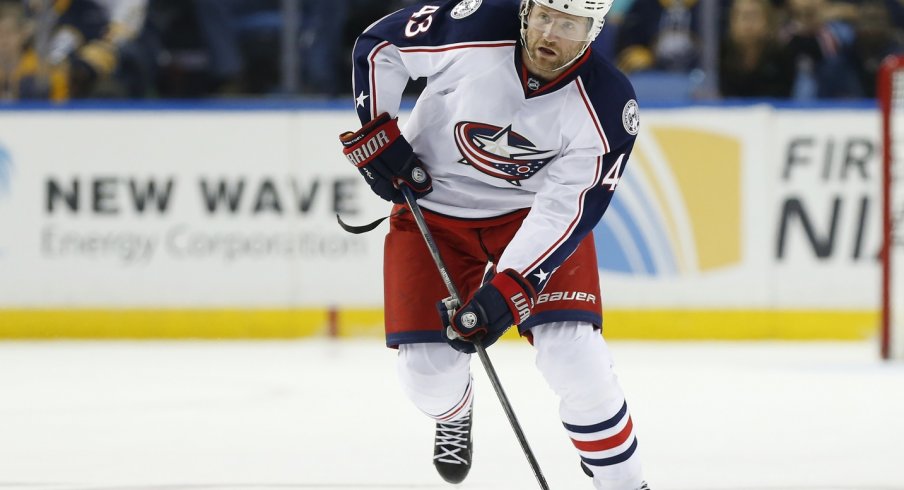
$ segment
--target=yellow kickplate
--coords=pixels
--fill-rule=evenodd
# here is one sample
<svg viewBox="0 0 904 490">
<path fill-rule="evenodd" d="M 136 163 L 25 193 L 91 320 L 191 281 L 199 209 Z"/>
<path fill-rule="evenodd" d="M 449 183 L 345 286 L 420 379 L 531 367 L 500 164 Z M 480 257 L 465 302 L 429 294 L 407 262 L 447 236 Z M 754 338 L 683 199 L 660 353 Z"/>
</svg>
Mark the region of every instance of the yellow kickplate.
<svg viewBox="0 0 904 490">
<path fill-rule="evenodd" d="M 0 339 L 267 339 L 312 337 L 383 338 L 383 313 L 381 309 L 352 308 L 343 310 L 333 310 L 326 308 L 276 310 L 266 309 L 189 309 L 179 310 L 137 309 L 118 310 L 94 309 L 0 309 Z M 758 339 L 815 340 L 851 340 L 868 338 L 876 334 L 879 316 L 877 311 L 848 311 L 793 310 L 773 311 L 745 310 L 607 310 L 604 315 L 604 335 L 610 339 L 682 340 L 754 340 Z M 504 338 L 517 338 L 516 329 L 511 329 Z"/>
</svg>

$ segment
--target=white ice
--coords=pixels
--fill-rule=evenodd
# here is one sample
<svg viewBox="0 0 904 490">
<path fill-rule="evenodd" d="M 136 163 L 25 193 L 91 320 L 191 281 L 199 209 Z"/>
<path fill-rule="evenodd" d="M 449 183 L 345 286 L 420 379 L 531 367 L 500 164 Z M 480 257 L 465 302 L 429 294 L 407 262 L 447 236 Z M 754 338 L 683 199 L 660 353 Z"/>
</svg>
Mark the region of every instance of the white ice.
<svg viewBox="0 0 904 490">
<path fill-rule="evenodd" d="M 394 353 L 376 340 L 310 340 L 275 342 L 0 342 L 0 489 L 46 490 L 181 489 L 447 489 L 431 466 L 433 424 L 406 401 L 395 378 Z M 647 478 L 654 490 L 904 490 L 904 364 L 880 363 L 874 343 L 691 343 L 611 342 L 613 355 L 634 418 Z M 592 489 L 557 418 L 557 402 L 535 369 L 531 346 L 514 340 L 491 347 L 489 353 L 552 490 Z M 476 356 L 472 364 L 477 382 L 474 467 L 462 490 L 539 488 Z"/>
</svg>

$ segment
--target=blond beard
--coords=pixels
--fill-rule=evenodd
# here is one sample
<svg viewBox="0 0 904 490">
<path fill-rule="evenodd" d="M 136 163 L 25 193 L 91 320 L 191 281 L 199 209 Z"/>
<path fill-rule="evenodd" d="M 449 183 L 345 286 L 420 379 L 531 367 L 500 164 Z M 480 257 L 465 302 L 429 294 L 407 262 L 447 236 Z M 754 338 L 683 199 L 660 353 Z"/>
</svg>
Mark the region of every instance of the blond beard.
<svg viewBox="0 0 904 490">
<path fill-rule="evenodd" d="M 558 76 L 558 72 L 570 66 L 585 49 L 585 45 L 581 45 L 569 52 L 563 52 L 558 44 L 554 46 L 559 54 L 552 60 L 535 56 L 534 55 L 535 50 L 540 47 L 548 47 L 551 45 L 543 41 L 543 39 L 538 37 L 532 43 L 528 42 L 527 52 L 527 56 L 536 69 L 541 70 L 541 73 L 536 73 L 537 76 L 552 78 Z"/>
</svg>

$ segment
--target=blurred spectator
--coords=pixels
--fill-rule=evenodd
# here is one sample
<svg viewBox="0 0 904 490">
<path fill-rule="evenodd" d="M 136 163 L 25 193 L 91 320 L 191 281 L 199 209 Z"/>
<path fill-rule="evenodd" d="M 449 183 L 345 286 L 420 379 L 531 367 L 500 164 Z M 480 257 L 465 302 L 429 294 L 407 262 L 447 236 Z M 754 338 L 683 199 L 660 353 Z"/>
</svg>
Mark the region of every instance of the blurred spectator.
<svg viewBox="0 0 904 490">
<path fill-rule="evenodd" d="M 193 0 L 199 29 L 209 54 L 208 73 L 221 91 L 226 86 L 225 92 L 237 91 L 236 86 L 244 70 L 244 64 L 239 37 L 238 20 L 240 15 L 263 9 L 278 9 L 278 1 L 220 0 Z"/>
<path fill-rule="evenodd" d="M 787 0 L 788 19 L 780 32 L 780 39 L 790 52 L 795 64 L 795 75 L 792 97 L 798 100 L 807 100 L 817 98 L 839 98 L 856 96 L 859 91 L 859 83 L 851 60 L 854 37 L 854 30 L 848 20 L 857 12 L 848 5 L 835 4 L 827 0 Z"/>
<path fill-rule="evenodd" d="M 282 93 L 283 0 L 0 0 L 0 99 L 37 98 L 61 101 L 74 97 L 206 97 L 214 95 L 262 95 Z M 726 21 L 720 58 L 719 87 L 723 96 L 822 98 L 874 96 L 875 71 L 885 55 L 902 52 L 904 45 L 896 18 L 904 25 L 904 0 L 738 0 L 721 10 Z M 701 0 L 619 0 L 594 48 L 613 58 L 624 71 L 665 71 L 682 78 L 700 64 Z M 356 34 L 381 17 L 397 9 L 416 4 L 419 0 L 299 0 L 298 36 L 295 45 L 301 94 L 337 96 L 350 93 L 351 48 Z M 783 5 L 786 16 L 779 27 L 780 12 L 773 7 Z M 715 0 L 721 5 L 731 0 Z"/>
<path fill-rule="evenodd" d="M 104 9 L 92 0 L 26 0 L 26 14 L 32 18 L 34 26 L 17 70 L 18 97 L 26 99 L 50 99 L 56 101 L 65 100 L 74 95 L 81 96 L 87 91 L 91 78 L 85 57 L 98 56 L 92 61 L 104 64 L 110 60 L 90 47 L 87 51 L 80 51 L 103 36 L 108 25 L 108 16 Z"/>
<path fill-rule="evenodd" d="M 791 95 L 794 76 L 794 61 L 789 51 L 777 42 L 776 14 L 770 0 L 735 0 L 730 11 L 728 33 L 721 49 L 720 60 L 719 86 L 721 95 L 727 97 L 777 97 L 786 98 Z"/>
<path fill-rule="evenodd" d="M 650 69 L 686 72 L 697 66 L 699 59 L 699 41 L 698 34 L 699 13 L 699 0 L 634 0 L 625 14 L 617 36 L 617 66 L 627 73 Z"/>
<path fill-rule="evenodd" d="M 618 0 L 613 2 L 610 10 L 607 14 L 602 31 L 592 44 L 592 49 L 601 54 L 609 61 L 615 64 L 618 46 L 619 33 L 626 14 L 634 0 Z"/>
<path fill-rule="evenodd" d="M 17 81 L 19 77 L 17 72 L 24 47 L 28 34 L 24 13 L 19 1 L 1 1 L 0 6 L 0 100 L 9 100 L 17 97 L 18 87 Z"/>
<path fill-rule="evenodd" d="M 19 22 L 19 35 L 4 34 L 1 72 L 5 74 L 6 95 L 26 99 L 46 99 L 61 101 L 74 97 L 85 97 L 93 94 L 98 84 L 110 80 L 120 65 L 121 48 L 133 39 L 141 29 L 146 8 L 146 0 L 28 0 L 19 3 L 25 8 L 18 15 L 26 14 L 30 18 L 28 34 L 22 28 L 25 23 Z M 17 50 L 12 44 L 22 48 L 17 60 L 12 61 L 11 53 Z M 3 32 L 14 30 L 7 20 Z"/>
<path fill-rule="evenodd" d="M 362 16 L 367 18 L 367 25 L 386 14 L 392 2 L 374 2 L 370 0 L 341 0 L 319 1 L 301 0 L 300 5 L 295 53 L 298 57 L 300 92 L 332 96 L 351 91 L 349 73 L 343 60 L 350 57 L 350 52 L 354 37 L 345 35 L 352 17 Z M 244 11 L 237 11 L 237 22 L 239 26 L 239 40 L 248 65 L 244 86 L 245 90 L 254 93 L 276 93 L 281 91 L 281 62 L 283 17 L 279 0 L 262 9 L 267 2 L 254 1 L 254 8 L 249 8 L 246 0 Z"/>
<path fill-rule="evenodd" d="M 618 0 L 613 2 L 612 6 L 606 16 L 606 23 L 614 23 L 620 26 L 623 22 L 626 14 L 630 9 L 634 2 L 634 0 Z"/>
<path fill-rule="evenodd" d="M 351 2 L 347 0 L 332 0 L 328 2 L 304 2 L 300 52 L 302 82 L 306 91 L 335 96 L 344 85 L 340 81 L 350 80 L 350 73 L 340 73 L 340 68 L 346 66 L 341 62 L 343 56 L 351 57 L 343 51 L 343 33 L 349 18 L 351 3 L 360 4 L 361 2 Z"/>
<path fill-rule="evenodd" d="M 876 75 L 883 59 L 887 56 L 904 52 L 904 41 L 900 30 L 894 29 L 886 2 L 879 0 L 868 0 L 859 6 L 855 22 L 855 36 L 852 59 L 860 84 L 861 90 L 856 95 L 862 97 L 875 97 Z"/>
<path fill-rule="evenodd" d="M 196 97 L 212 94 L 274 94 L 282 92 L 281 81 L 284 18 L 281 0 L 152 0 L 148 29 L 158 38 L 161 46 L 158 87 L 161 96 L 178 97 Z M 299 2 L 298 35 L 295 53 L 299 58 L 300 89 L 302 93 L 334 96 L 350 92 L 350 54 L 356 34 L 376 20 L 405 4 L 408 0 L 381 1 L 365 0 L 303 0 Z"/>
<path fill-rule="evenodd" d="M 139 42 L 143 52 L 153 60 L 154 75 L 153 88 L 160 97 L 201 97 L 216 94 L 240 92 L 241 77 L 246 67 L 238 36 L 238 27 L 236 21 L 236 10 L 241 7 L 242 0 L 151 0 L 147 21 Z M 277 0 L 260 2 L 263 8 Z"/>
<path fill-rule="evenodd" d="M 96 95 L 98 84 L 111 83 L 114 76 L 127 77 L 126 72 L 137 69 L 134 50 L 131 46 L 143 28 L 148 6 L 147 0 L 92 0 L 105 11 L 107 21 L 99 38 L 89 41 L 71 56 L 70 65 L 70 77 L 73 88 L 72 96 L 83 97 Z"/>
<path fill-rule="evenodd" d="M 75 97 L 162 98 L 281 94 L 284 23 L 284 0 L 0 0 L 0 97 L 63 101 Z M 337 96 L 351 93 L 351 50 L 356 35 L 376 20 L 400 8 L 417 4 L 419 0 L 298 0 L 297 36 L 292 48 L 298 59 L 299 92 L 306 94 Z"/>
<path fill-rule="evenodd" d="M 899 0 L 881 0 L 887 11 L 889 18 L 889 22 L 891 26 L 896 29 L 900 29 L 904 28 L 904 3 Z"/>
</svg>

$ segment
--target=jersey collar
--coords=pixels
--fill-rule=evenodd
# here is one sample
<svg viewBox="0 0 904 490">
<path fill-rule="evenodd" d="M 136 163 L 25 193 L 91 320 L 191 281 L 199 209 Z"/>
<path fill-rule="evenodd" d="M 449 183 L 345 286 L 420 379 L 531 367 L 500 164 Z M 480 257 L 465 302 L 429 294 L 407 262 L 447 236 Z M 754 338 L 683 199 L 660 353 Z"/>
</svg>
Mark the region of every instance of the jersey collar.
<svg viewBox="0 0 904 490">
<path fill-rule="evenodd" d="M 569 67 L 562 72 L 558 77 L 551 81 L 544 83 L 530 74 L 523 62 L 522 57 L 522 47 L 520 42 L 515 50 L 515 63 L 516 71 L 520 79 L 525 98 L 531 98 L 555 91 L 571 83 L 579 74 L 579 70 L 589 58 L 592 47 L 588 47 L 584 54 Z"/>
</svg>

